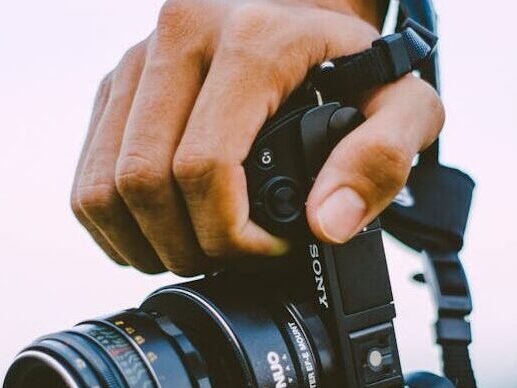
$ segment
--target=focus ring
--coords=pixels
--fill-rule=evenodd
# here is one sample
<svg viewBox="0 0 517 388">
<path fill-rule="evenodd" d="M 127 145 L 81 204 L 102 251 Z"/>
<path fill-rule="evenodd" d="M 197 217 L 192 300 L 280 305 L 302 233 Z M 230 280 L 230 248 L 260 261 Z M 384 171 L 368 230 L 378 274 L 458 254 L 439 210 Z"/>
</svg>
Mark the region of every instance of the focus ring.
<svg viewBox="0 0 517 388">
<path fill-rule="evenodd" d="M 104 355 L 102 349 L 95 343 L 93 343 L 81 335 L 74 332 L 62 332 L 60 333 L 56 333 L 48 337 L 48 339 L 54 339 L 69 346 L 82 355 L 93 368 L 96 374 L 101 380 L 103 382 L 103 386 L 110 388 L 124 387 L 121 377 L 122 373 L 108 357 Z M 92 345 L 96 351 L 92 351 Z"/>
</svg>

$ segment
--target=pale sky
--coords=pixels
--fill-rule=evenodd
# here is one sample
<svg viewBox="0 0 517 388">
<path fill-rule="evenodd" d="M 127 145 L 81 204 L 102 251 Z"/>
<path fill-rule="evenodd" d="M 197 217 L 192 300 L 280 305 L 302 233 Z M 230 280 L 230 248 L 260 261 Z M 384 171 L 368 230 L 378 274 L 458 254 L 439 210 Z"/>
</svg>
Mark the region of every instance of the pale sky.
<svg viewBox="0 0 517 388">
<path fill-rule="evenodd" d="M 99 81 L 117 62 L 125 50 L 151 31 L 162 0 L 122 0 L 102 1 L 31 0 L 5 2 L 0 13 L 0 126 L 1 136 L 0 161 L 0 268 L 0 305 L 2 309 L 0 324 L 0 379 L 18 350 L 40 335 L 66 328 L 81 320 L 138 304 L 153 289 L 177 280 L 173 275 L 148 276 L 115 266 L 105 257 L 75 220 L 69 208 L 68 197 L 75 165 L 84 136 L 95 90 Z M 517 216 L 517 186 L 514 169 L 517 165 L 517 57 L 513 35 L 517 5 L 509 0 L 489 2 L 478 0 L 438 1 L 437 7 L 441 17 L 441 46 L 443 93 L 447 111 L 447 121 L 443 135 L 442 161 L 468 171 L 477 181 L 471 218 L 462 255 L 471 284 L 474 300 L 472 357 L 480 387 L 508 388 L 517 386 L 517 315 L 515 298 L 517 294 L 515 275 L 517 268 L 515 220 Z M 387 237 L 385 241 L 398 315 L 396 326 L 403 370 L 439 370 L 439 354 L 433 343 L 434 311 L 427 288 L 410 283 L 409 277 L 421 268 L 421 258 Z"/>
</svg>

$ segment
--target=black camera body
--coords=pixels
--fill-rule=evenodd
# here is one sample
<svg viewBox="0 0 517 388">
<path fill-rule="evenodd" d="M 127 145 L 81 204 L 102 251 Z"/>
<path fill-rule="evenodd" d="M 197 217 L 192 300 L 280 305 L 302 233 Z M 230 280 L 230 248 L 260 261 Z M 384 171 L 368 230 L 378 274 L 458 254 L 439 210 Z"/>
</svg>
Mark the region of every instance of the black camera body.
<svg viewBox="0 0 517 388">
<path fill-rule="evenodd" d="M 230 270 L 195 281 L 163 288 L 150 295 L 138 309 L 128 310 L 99 319 L 83 322 L 70 330 L 43 337 L 21 352 L 6 376 L 5 388 L 33 386 L 37 380 L 39 386 L 106 387 L 308 387 L 402 387 L 403 381 L 392 321 L 395 315 L 379 222 L 373 222 L 346 244 L 330 245 L 319 242 L 310 234 L 305 218 L 304 201 L 315 177 L 334 145 L 364 120 L 356 109 L 331 103 L 318 106 L 308 106 L 271 121 L 260 132 L 245 163 L 252 218 L 267 230 L 288 237 L 294 246 L 290 255 L 269 265 L 260 264 L 260 270 Z"/>
<path fill-rule="evenodd" d="M 305 217 L 305 201 L 317 175 L 334 146 L 365 119 L 358 110 L 332 101 L 347 101 L 345 90 L 358 92 L 393 81 L 423 64 L 422 76 L 437 85 L 436 58 L 433 54 L 436 36 L 408 18 L 402 31 L 381 39 L 365 52 L 333 60 L 327 68 L 320 67 L 310 80 L 314 89 L 321 93 L 318 106 L 312 98 L 295 98 L 293 106 L 287 103 L 261 129 L 244 164 L 252 220 L 271 233 L 289 239 L 292 248 L 287 256 L 280 259 L 263 260 L 254 268 L 252 260 L 239 260 L 246 266 L 232 267 L 198 280 L 166 287 L 155 291 L 137 308 L 82 322 L 71 329 L 41 337 L 19 353 L 6 376 L 3 388 L 55 387 L 162 388 L 264 388 L 372 388 L 403 387 L 450 388 L 453 384 L 448 380 L 425 372 L 402 376 L 393 323 L 395 311 L 379 222 L 375 220 L 345 244 L 336 245 L 321 243 L 311 233 Z M 468 287 L 458 256 L 469 207 L 473 182 L 463 173 L 438 165 L 437 142 L 434 150 L 421 159 L 436 159 L 434 164 L 424 166 L 417 177 L 410 175 L 409 182 L 418 178 L 416 188 L 438 183 L 444 193 L 455 192 L 456 205 L 455 220 L 444 220 L 429 216 L 425 206 L 408 211 L 396 208 L 385 218 L 408 245 L 427 252 L 433 265 L 429 278 L 438 296 L 437 340 L 444 348 L 444 369 L 465 387 L 475 386 L 467 349 L 470 339 L 470 326 L 464 319 L 471 309 Z M 403 0 L 409 14 L 434 16 L 428 1 Z M 444 237 L 459 243 L 442 251 L 427 251 Z M 446 304 L 458 300 L 457 279 L 462 284 L 461 306 Z M 419 203 L 430 204 L 425 191 L 419 190 Z M 462 356 L 466 364 L 455 363 Z"/>
<path fill-rule="evenodd" d="M 324 244 L 315 239 L 309 231 L 305 218 L 304 201 L 315 177 L 334 145 L 364 120 L 358 109 L 331 104 L 304 107 L 274 120 L 261 130 L 245 163 L 252 219 L 271 232 L 289 238 L 293 246 L 291 254 L 279 263 L 260 266 L 258 271 L 229 271 L 200 281 L 165 288 L 151 295 L 141 307 L 172 317 L 185 317 L 185 322 L 175 322 L 185 330 L 199 330 L 206 339 L 197 345 L 202 348 L 204 343 L 216 348 L 225 361 L 234 360 L 230 369 L 248 372 L 237 378 L 236 374 L 216 386 L 286 387 L 402 387 L 403 381 L 392 321 L 395 313 L 379 223 L 373 222 L 349 242 L 341 245 Z M 242 349 L 241 357 L 235 357 L 235 349 L 225 349 L 233 336 L 237 340 L 233 347 Z M 172 298 L 182 305 L 179 311 L 174 308 Z M 191 328 L 193 317 L 198 313 L 195 328 Z M 216 337 L 222 339 L 218 345 L 214 343 Z M 224 367 L 220 366 L 214 369 L 221 371 Z"/>
<path fill-rule="evenodd" d="M 395 312 L 381 234 L 380 223 L 376 219 L 348 243 L 339 245 L 323 244 L 312 236 L 306 223 L 304 202 L 320 169 L 335 145 L 364 120 L 360 112 L 353 107 L 341 107 L 339 103 L 329 103 L 294 112 L 262 130 L 255 142 L 249 157 L 245 164 L 252 217 L 259 224 L 274 234 L 290 237 L 295 247 L 295 258 L 290 267 L 295 273 L 297 267 L 304 266 L 312 280 L 303 285 L 297 282 L 297 287 L 311 287 L 312 303 L 329 333 L 341 366 L 341 376 L 336 376 L 337 381 L 343 381 L 342 386 L 402 386 L 402 376 L 392 321 Z"/>
</svg>

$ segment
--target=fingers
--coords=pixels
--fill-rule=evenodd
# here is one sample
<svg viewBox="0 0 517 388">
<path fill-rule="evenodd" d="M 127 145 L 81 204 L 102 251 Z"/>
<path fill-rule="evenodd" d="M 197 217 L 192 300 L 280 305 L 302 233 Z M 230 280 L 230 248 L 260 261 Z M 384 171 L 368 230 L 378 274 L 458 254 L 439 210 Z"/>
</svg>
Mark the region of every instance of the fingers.
<svg viewBox="0 0 517 388">
<path fill-rule="evenodd" d="M 288 249 L 286 242 L 269 234 L 250 220 L 245 175 L 242 164 L 258 131 L 265 121 L 303 80 L 311 67 L 328 59 L 357 52 L 370 46 L 377 34 L 372 27 L 356 18 L 327 10 L 269 2 L 214 2 L 199 0 L 185 2 L 168 0 L 162 9 L 155 33 L 143 43 L 130 50 L 110 78 L 109 93 L 99 99 L 99 113 L 94 115 L 72 195 L 74 211 L 104 250 L 118 262 L 126 262 L 145 272 L 157 272 L 168 269 L 178 274 L 190 275 L 208 269 L 210 257 L 281 255 Z M 309 199 L 308 215 L 313 231 L 329 241 L 340 241 L 381 210 L 404 180 L 412 157 L 419 148 L 432 140 L 439 126 L 425 109 L 402 97 L 404 93 L 424 93 L 418 88 L 401 84 L 378 92 L 365 105 L 368 121 L 338 146 L 323 170 Z M 348 197 L 347 223 L 336 227 L 323 215 L 344 210 L 336 205 Z M 357 215 L 351 217 L 355 205 Z"/>
<path fill-rule="evenodd" d="M 426 83 L 412 76 L 408 76 L 379 90 L 366 102 L 363 108 L 367 120 L 338 144 L 321 170 L 307 201 L 307 217 L 313 233 L 324 242 L 344 243 L 363 228 L 386 207 L 405 184 L 414 156 L 434 141 L 443 125 L 444 113 L 441 103 L 433 89 Z"/>
<path fill-rule="evenodd" d="M 225 66 L 214 63 L 212 68 L 218 79 L 209 76 L 197 101 L 186 131 L 173 163 L 174 175 L 181 187 L 198 240 L 206 255 L 214 257 L 232 255 L 239 253 L 280 255 L 286 250 L 285 244 L 280 240 L 272 237 L 249 220 L 249 207 L 246 195 L 246 180 L 241 163 L 252 141 L 253 135 L 268 116 L 268 102 L 256 106 L 255 101 L 267 101 L 275 96 L 268 96 L 266 91 L 263 95 L 255 94 L 256 100 L 247 97 L 251 92 L 242 90 L 243 86 L 253 88 L 258 85 L 247 84 L 229 74 L 225 75 L 225 85 L 218 83 Z M 221 101 L 217 105 L 213 101 Z"/>
<path fill-rule="evenodd" d="M 172 177 L 172 159 L 203 81 L 204 52 L 202 44 L 198 44 L 199 50 L 191 49 L 189 53 L 180 49 L 186 33 L 182 30 L 181 35 L 171 35 L 169 30 L 167 37 L 155 34 L 150 45 L 146 63 L 127 123 L 116 171 L 116 182 L 117 188 L 143 233 L 166 268 L 180 275 L 192 275 L 202 270 L 204 255 L 198 244 L 184 203 Z M 196 46 L 196 40 L 204 39 L 194 33 L 195 26 L 190 25 L 190 46 Z M 176 14 L 183 11 L 175 9 Z"/>
<path fill-rule="evenodd" d="M 256 255 L 281 255 L 287 250 L 286 242 L 270 235 L 250 221 L 245 175 L 242 164 L 260 127 L 292 90 L 304 80 L 307 71 L 311 66 L 328 58 L 354 52 L 367 47 L 376 36 L 374 29 L 363 23 L 357 23 L 353 18 L 327 11 L 313 11 L 292 15 L 281 7 L 252 4 L 241 8 L 223 32 L 207 78 L 199 95 L 173 162 L 174 174 L 183 192 L 199 243 L 208 256 L 226 256 L 241 253 Z M 346 25 L 340 34 L 327 26 Z M 299 20 L 305 17 L 308 22 L 301 27 Z"/>
<path fill-rule="evenodd" d="M 105 112 L 99 121 L 87 155 L 86 155 L 80 179 L 76 186 L 78 202 L 83 212 L 121 257 L 127 262 L 145 272 L 158 272 L 164 270 L 156 254 L 146 239 L 117 192 L 115 178 L 116 163 L 127 119 L 139 81 L 145 57 L 146 49 L 145 43 L 140 43 L 127 53 L 113 74 L 110 96 L 106 104 Z"/>
<path fill-rule="evenodd" d="M 83 170 L 84 162 L 92 141 L 96 132 L 97 126 L 105 111 L 106 105 L 110 94 L 111 84 L 111 73 L 104 78 L 99 87 L 96 97 L 88 131 L 78 164 L 75 175 L 71 193 L 71 207 L 76 217 L 85 228 L 100 247 L 105 251 L 107 255 L 117 263 L 123 265 L 127 264 L 123 258 L 113 248 L 109 242 L 95 225 L 82 210 L 77 191 L 77 186 Z"/>
</svg>

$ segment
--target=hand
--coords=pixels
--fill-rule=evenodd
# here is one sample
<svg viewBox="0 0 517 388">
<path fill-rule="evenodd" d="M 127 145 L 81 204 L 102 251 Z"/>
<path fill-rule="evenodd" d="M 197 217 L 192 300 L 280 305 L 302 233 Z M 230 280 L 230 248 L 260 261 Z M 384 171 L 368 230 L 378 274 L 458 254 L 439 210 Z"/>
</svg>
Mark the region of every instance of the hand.
<svg viewBox="0 0 517 388">
<path fill-rule="evenodd" d="M 144 272 L 153 273 L 167 269 L 181 275 L 189 275 L 205 271 L 220 260 L 244 255 L 279 256 L 289 248 L 284 241 L 271 235 L 250 221 L 245 177 L 242 164 L 258 131 L 264 122 L 302 81 L 311 67 L 326 60 L 364 50 L 378 37 L 377 31 L 355 14 L 354 2 L 321 0 L 319 5 L 308 1 L 259 1 L 178 0 L 166 2 L 161 11 L 156 30 L 146 40 L 129 50 L 117 67 L 102 82 L 96 101 L 89 131 L 78 166 L 71 199 L 74 213 L 108 255 L 118 263 L 131 265 Z M 405 182 L 414 156 L 435 139 L 443 123 L 443 108 L 432 88 L 412 75 L 373 92 L 365 98 L 362 109 L 368 120 L 337 146 L 324 166 L 307 201 L 307 215 L 312 231 L 323 241 L 344 242 L 386 207 Z"/>
</svg>

